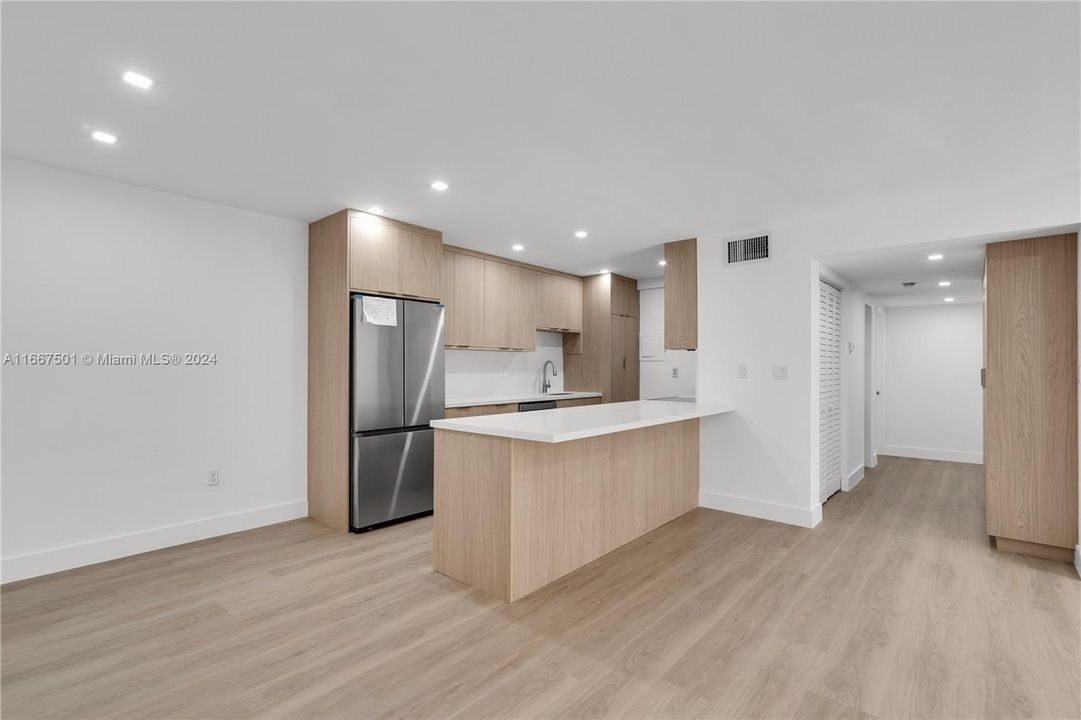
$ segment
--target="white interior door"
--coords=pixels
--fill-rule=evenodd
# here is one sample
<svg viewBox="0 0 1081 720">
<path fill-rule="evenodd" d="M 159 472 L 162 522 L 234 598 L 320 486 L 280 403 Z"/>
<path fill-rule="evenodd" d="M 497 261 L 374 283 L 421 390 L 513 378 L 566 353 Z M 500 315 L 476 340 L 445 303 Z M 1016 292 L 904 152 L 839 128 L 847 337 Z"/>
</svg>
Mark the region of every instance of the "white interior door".
<svg viewBox="0 0 1081 720">
<path fill-rule="evenodd" d="M 841 291 L 832 285 L 820 280 L 819 291 L 819 386 L 820 438 L 820 500 L 824 501 L 841 488 Z"/>
</svg>

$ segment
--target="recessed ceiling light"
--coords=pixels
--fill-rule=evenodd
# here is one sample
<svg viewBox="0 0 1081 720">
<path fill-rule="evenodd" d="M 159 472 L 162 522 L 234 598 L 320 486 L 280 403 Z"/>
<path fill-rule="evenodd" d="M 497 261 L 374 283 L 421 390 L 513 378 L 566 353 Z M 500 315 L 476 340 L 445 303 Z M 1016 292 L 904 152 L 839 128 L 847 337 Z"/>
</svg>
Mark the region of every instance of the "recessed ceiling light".
<svg viewBox="0 0 1081 720">
<path fill-rule="evenodd" d="M 123 76 L 123 80 L 128 83 L 141 89 L 148 89 L 153 85 L 153 81 L 149 78 L 141 74 L 131 71 L 126 71 Z"/>
<path fill-rule="evenodd" d="M 944 302 L 954 302 L 954 298 L 952 297 L 946 297 L 945 299 L 944 297 Z"/>
<path fill-rule="evenodd" d="M 434 190 L 442 192 L 448 189 L 449 185 L 445 181 L 437 180 L 430 183 L 430 188 Z"/>
<path fill-rule="evenodd" d="M 947 287 L 951 285 L 951 281 L 941 281 L 937 284 L 941 287 Z"/>
<path fill-rule="evenodd" d="M 661 266 L 665 266 L 666 264 L 666 260 L 662 260 L 658 261 L 658 263 Z"/>
<path fill-rule="evenodd" d="M 512 250 L 519 252 L 524 250 L 525 246 L 521 244 L 515 244 L 512 246 Z"/>
<path fill-rule="evenodd" d="M 943 255 L 941 254 L 930 254 L 932 255 L 928 255 L 927 259 L 931 261 L 935 261 L 943 259 Z"/>
<path fill-rule="evenodd" d="M 106 144 L 114 144 L 117 140 L 116 136 L 107 132 L 101 131 L 94 131 L 91 136 L 96 141 Z"/>
<path fill-rule="evenodd" d="M 380 207 L 376 206 L 368 207 L 366 212 L 373 214 L 381 215 L 384 213 L 384 209 Z"/>
<path fill-rule="evenodd" d="M 587 237 L 588 233 L 584 230 L 579 230 L 574 233 L 574 234 L 576 238 L 583 239 Z"/>
<path fill-rule="evenodd" d="M 602 269 L 598 272 L 600 272 L 600 274 L 606 274 L 610 273 L 610 270 L 606 269 Z"/>
</svg>

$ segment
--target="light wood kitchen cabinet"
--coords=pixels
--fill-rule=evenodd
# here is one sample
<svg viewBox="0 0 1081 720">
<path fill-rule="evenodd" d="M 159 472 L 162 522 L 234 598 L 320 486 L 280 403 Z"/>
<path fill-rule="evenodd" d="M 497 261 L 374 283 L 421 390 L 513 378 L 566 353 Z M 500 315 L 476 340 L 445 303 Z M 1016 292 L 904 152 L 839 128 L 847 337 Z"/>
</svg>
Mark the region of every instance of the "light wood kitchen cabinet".
<svg viewBox="0 0 1081 720">
<path fill-rule="evenodd" d="M 516 340 L 519 336 L 513 326 L 517 314 L 512 306 L 516 275 L 511 265 L 482 259 L 483 267 L 483 339 L 481 345 L 485 347 L 507 350 L 516 349 Z"/>
<path fill-rule="evenodd" d="M 350 211 L 348 227 L 349 288 L 354 291 L 404 297 L 439 300 L 442 281 L 442 239 L 439 233 L 367 213 Z"/>
<path fill-rule="evenodd" d="M 612 339 L 611 344 L 611 402 L 620 402 L 639 399 L 639 318 L 613 314 L 610 318 Z"/>
<path fill-rule="evenodd" d="M 558 408 L 583 406 L 600 404 L 602 401 L 602 397 L 589 397 L 587 398 L 575 398 L 556 401 L 556 407 Z"/>
<path fill-rule="evenodd" d="M 673 350 L 694 350 L 697 346 L 697 244 L 696 239 L 665 243 L 664 306 L 665 348 Z"/>
<path fill-rule="evenodd" d="M 636 281 L 616 275 L 611 275 L 611 314 L 634 317 L 639 317 L 639 299 Z"/>
<path fill-rule="evenodd" d="M 581 327 L 581 282 L 579 278 L 461 248 L 448 248 L 443 251 L 443 264 L 452 266 L 453 270 L 444 270 L 446 317 L 446 346 L 453 348 L 466 348 L 509 351 L 533 351 L 536 347 L 536 329 L 549 329 L 565 332 L 579 332 Z"/>
<path fill-rule="evenodd" d="M 538 314 L 536 325 L 538 329 L 551 330 L 563 332 L 581 332 L 582 322 L 582 288 L 581 279 L 541 272 L 538 275 Z"/>
<path fill-rule="evenodd" d="M 1067 234 L 989 244 L 986 249 L 985 288 L 984 446 L 986 521 L 988 535 L 995 536 L 997 549 L 1071 562 L 1078 535 L 1077 348 L 1077 234 Z"/>
<path fill-rule="evenodd" d="M 538 293 L 538 272 L 525 267 L 513 266 L 513 288 L 511 297 L 512 313 L 512 338 L 514 342 L 513 347 L 527 351 L 534 351 L 536 347 L 537 301 Z"/>
<path fill-rule="evenodd" d="M 450 419 L 457 418 L 499 414 L 514 413 L 518 412 L 518 407 L 517 403 L 508 403 L 506 404 L 480 405 L 445 409 L 445 418 Z"/>
<path fill-rule="evenodd" d="M 444 317 L 444 336 L 446 345 L 453 345 L 458 336 L 457 321 L 452 309 L 457 306 L 455 299 L 455 254 L 444 250 L 442 254 L 441 275 L 441 292 L 440 296 L 445 306 Z"/>
<path fill-rule="evenodd" d="M 583 279 L 582 331 L 580 336 L 566 335 L 564 345 L 565 390 L 601 391 L 605 402 L 619 402 L 639 399 L 639 325 L 636 281 L 616 275 L 604 274 Z M 635 295 L 633 299 L 627 294 L 631 287 Z M 624 312 L 616 314 L 616 308 Z"/>
<path fill-rule="evenodd" d="M 473 256 L 449 252 L 444 252 L 444 263 L 452 265 L 452 272 L 454 289 L 453 296 L 444 297 L 446 308 L 446 327 L 445 342 L 447 346 L 470 347 L 483 347 L 485 341 L 484 334 L 485 312 L 485 261 Z"/>
</svg>

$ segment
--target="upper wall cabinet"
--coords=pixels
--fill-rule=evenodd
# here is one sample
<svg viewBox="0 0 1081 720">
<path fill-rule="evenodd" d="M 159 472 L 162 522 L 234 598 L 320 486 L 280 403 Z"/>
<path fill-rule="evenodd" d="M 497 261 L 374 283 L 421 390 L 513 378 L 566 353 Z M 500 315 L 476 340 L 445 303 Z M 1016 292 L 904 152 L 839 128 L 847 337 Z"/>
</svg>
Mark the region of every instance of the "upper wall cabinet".
<svg viewBox="0 0 1081 720">
<path fill-rule="evenodd" d="M 484 279 L 483 330 L 483 346 L 491 349 L 531 351 L 535 349 L 535 312 L 537 292 L 537 272 L 529 269 L 483 258 Z"/>
<path fill-rule="evenodd" d="M 513 351 L 531 351 L 536 349 L 536 329 L 573 329 L 581 325 L 581 293 L 577 278 L 559 278 L 567 281 L 555 293 L 545 279 L 551 274 L 517 263 L 458 249 L 445 249 L 443 253 L 442 296 L 447 309 L 445 315 L 445 334 L 447 347 Z M 568 297 L 572 287 L 577 300 Z"/>
<path fill-rule="evenodd" d="M 636 281 L 622 276 L 611 275 L 611 314 L 632 317 L 639 317 L 639 298 Z"/>
<path fill-rule="evenodd" d="M 665 348 L 675 350 L 693 350 L 697 348 L 697 329 L 698 324 L 697 311 L 697 246 L 696 239 L 665 243 L 664 304 Z"/>
<path fill-rule="evenodd" d="M 537 329 L 580 333 L 582 328 L 582 284 L 581 279 L 544 272 L 537 272 L 538 296 L 536 325 Z"/>
<path fill-rule="evenodd" d="M 442 241 L 440 233 L 367 213 L 351 211 L 349 215 L 349 286 L 351 290 L 404 297 L 441 300 L 442 273 L 441 269 Z"/>
</svg>

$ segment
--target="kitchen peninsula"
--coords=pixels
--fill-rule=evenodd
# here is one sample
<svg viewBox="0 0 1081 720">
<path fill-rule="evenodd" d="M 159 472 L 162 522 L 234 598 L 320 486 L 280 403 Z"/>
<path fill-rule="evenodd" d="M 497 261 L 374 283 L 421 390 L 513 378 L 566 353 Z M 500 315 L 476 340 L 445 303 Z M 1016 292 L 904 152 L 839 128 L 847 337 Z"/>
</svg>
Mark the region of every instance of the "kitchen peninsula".
<svg viewBox="0 0 1081 720">
<path fill-rule="evenodd" d="M 635 401 L 619 403 L 432 421 L 436 429 L 433 569 L 510 603 L 698 506 L 699 488 L 699 418 L 732 411 L 728 406 L 666 401 Z"/>
</svg>

